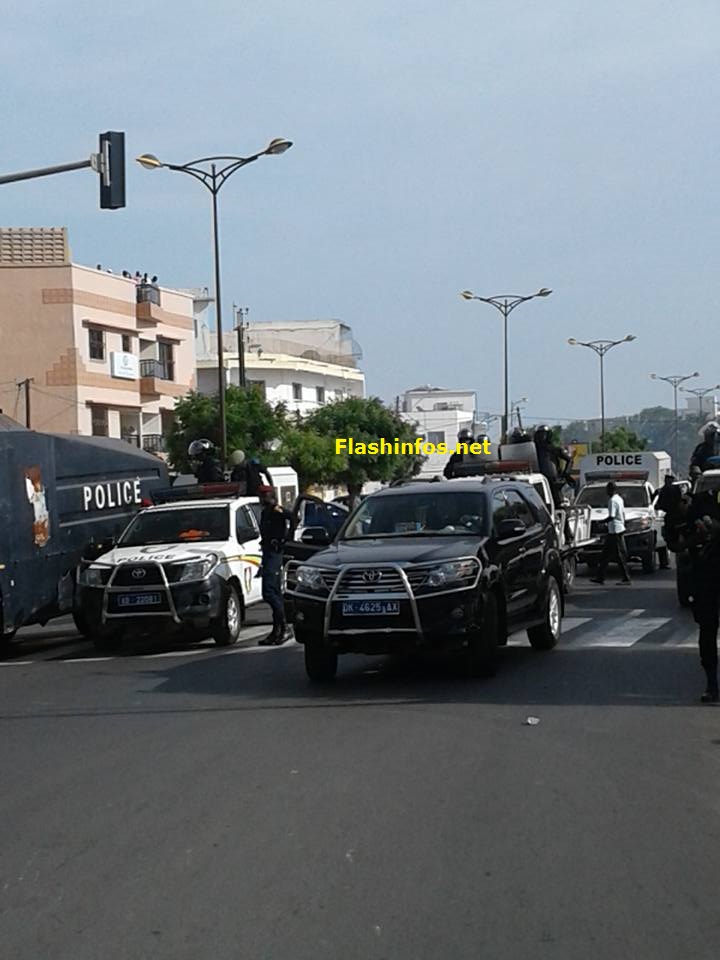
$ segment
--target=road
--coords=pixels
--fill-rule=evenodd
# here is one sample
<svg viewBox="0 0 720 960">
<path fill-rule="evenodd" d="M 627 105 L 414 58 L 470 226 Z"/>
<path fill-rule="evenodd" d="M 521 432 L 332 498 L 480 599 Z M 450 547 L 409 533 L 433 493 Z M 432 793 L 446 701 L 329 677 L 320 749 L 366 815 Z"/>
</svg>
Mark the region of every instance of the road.
<svg viewBox="0 0 720 960">
<path fill-rule="evenodd" d="M 537 655 L 515 637 L 494 680 L 471 682 L 451 659 L 411 664 L 353 658 L 344 662 L 334 689 L 315 691 L 306 685 L 300 647 L 258 648 L 251 637 L 237 649 L 136 650 L 115 658 L 98 658 L 64 626 L 29 632 L 0 669 L 2 696 L 2 955 L 15 960 L 204 960 L 545 960 L 680 960 L 715 957 L 720 930 L 717 889 L 720 795 L 720 712 L 696 703 L 702 687 L 691 617 L 676 607 L 671 573 L 638 578 L 633 588 L 598 587 L 581 578 L 568 606 L 563 641 L 554 652 Z"/>
</svg>

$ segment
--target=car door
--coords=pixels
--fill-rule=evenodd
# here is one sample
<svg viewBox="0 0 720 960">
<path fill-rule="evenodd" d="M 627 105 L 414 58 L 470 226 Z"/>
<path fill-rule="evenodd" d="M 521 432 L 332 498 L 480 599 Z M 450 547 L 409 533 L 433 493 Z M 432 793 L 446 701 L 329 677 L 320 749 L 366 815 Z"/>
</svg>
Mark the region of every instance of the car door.
<svg viewBox="0 0 720 960">
<path fill-rule="evenodd" d="M 328 503 L 316 497 L 304 494 L 299 496 L 293 508 L 293 517 L 294 539 L 286 543 L 284 553 L 285 559 L 303 560 L 325 548 L 325 545 L 303 543 L 301 539 L 303 531 L 310 527 L 321 527 L 326 530 L 331 542 L 349 515 L 348 509 L 341 504 L 333 503 Z"/>
<path fill-rule="evenodd" d="M 500 567 L 505 591 L 508 621 L 511 626 L 515 626 L 528 615 L 532 603 L 527 581 L 527 570 L 524 564 L 524 557 L 527 541 L 527 535 L 503 540 L 498 539 L 498 531 L 503 520 L 513 519 L 513 505 L 508 495 L 511 491 L 503 488 L 493 491 L 491 506 L 492 514 L 492 534 L 487 548 L 491 560 Z"/>
<path fill-rule="evenodd" d="M 258 575 L 261 562 L 261 552 L 259 526 L 252 510 L 246 505 L 239 505 L 235 514 L 235 536 L 238 543 L 238 571 L 242 585 L 246 603 L 254 603 L 260 600 L 262 595 L 262 582 Z"/>
<path fill-rule="evenodd" d="M 531 507 L 530 498 L 532 490 L 508 490 L 507 499 L 511 509 L 511 516 L 521 522 L 525 527 L 527 532 L 524 538 L 522 561 L 522 582 L 531 606 L 535 604 L 540 594 L 546 548 L 546 539 L 550 528 L 540 520 L 540 515 Z"/>
</svg>

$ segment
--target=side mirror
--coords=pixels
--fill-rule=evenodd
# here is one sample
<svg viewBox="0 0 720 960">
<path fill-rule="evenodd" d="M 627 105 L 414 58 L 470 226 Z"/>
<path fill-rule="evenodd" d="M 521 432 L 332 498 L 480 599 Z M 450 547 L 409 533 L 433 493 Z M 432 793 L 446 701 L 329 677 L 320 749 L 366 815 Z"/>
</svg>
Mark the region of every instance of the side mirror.
<svg viewBox="0 0 720 960">
<path fill-rule="evenodd" d="M 497 531 L 497 539 L 502 541 L 516 538 L 524 535 L 526 531 L 525 525 L 520 520 L 510 518 L 501 521 Z"/>
<path fill-rule="evenodd" d="M 331 541 L 330 535 L 326 529 L 320 526 L 312 526 L 305 529 L 301 535 L 301 542 L 310 545 L 328 545 Z"/>
</svg>

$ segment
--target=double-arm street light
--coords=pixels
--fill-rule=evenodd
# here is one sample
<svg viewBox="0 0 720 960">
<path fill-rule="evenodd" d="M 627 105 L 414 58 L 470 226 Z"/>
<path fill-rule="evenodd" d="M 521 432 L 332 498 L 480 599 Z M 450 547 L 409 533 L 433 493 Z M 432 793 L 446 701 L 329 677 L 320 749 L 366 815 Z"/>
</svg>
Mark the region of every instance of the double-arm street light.
<svg viewBox="0 0 720 960">
<path fill-rule="evenodd" d="M 245 157 L 231 156 L 217 156 L 201 158 L 182 165 L 162 162 L 154 154 L 143 154 L 137 158 L 137 162 L 146 169 L 156 169 L 163 168 L 188 174 L 201 182 L 210 191 L 212 198 L 213 251 L 214 255 L 214 288 L 217 335 L 219 408 L 221 457 L 223 466 L 227 463 L 227 440 L 225 398 L 225 380 L 221 300 L 218 212 L 218 193 L 228 178 L 238 170 L 262 157 L 282 154 L 292 146 L 292 141 L 279 138 L 271 141 L 265 149 L 253 155 Z"/>
<path fill-rule="evenodd" d="M 507 295 L 488 297 L 477 296 L 472 291 L 466 290 L 460 294 L 463 299 L 481 301 L 494 307 L 502 314 L 504 323 L 503 329 L 504 381 L 504 412 L 502 422 L 502 442 L 507 441 L 510 412 L 509 392 L 508 353 L 508 316 L 519 305 L 535 298 L 548 296 L 553 292 L 546 288 L 542 288 L 535 293 L 527 296 Z"/>
<path fill-rule="evenodd" d="M 659 376 L 654 373 L 650 374 L 651 379 L 663 381 L 668 383 L 673 387 L 674 393 L 674 448 L 673 467 L 676 472 L 679 468 L 679 436 L 678 389 L 683 383 L 693 378 L 697 378 L 700 374 L 697 371 L 691 374 L 685 375 Z"/>
<path fill-rule="evenodd" d="M 700 416 L 702 416 L 704 411 L 704 406 L 703 401 L 706 396 L 720 390 L 720 383 L 713 386 L 704 388 L 686 388 L 682 387 L 681 390 L 696 397 L 698 401 L 698 408 Z"/>
<path fill-rule="evenodd" d="M 607 352 L 614 347 L 623 343 L 634 341 L 637 338 L 633 335 L 627 335 L 619 340 L 595 340 L 586 342 L 577 340 L 574 338 L 568 338 L 568 344 L 586 347 L 591 349 L 598 355 L 600 362 L 600 390 L 601 412 L 601 451 L 604 451 L 605 439 L 605 405 L 604 382 L 604 358 Z"/>
</svg>

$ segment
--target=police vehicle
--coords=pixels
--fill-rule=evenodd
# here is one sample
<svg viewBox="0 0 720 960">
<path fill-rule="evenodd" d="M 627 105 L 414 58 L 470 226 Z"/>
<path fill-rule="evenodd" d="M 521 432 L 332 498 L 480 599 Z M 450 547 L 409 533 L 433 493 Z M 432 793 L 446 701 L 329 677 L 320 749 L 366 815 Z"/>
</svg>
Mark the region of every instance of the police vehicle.
<svg viewBox="0 0 720 960">
<path fill-rule="evenodd" d="M 139 512 L 109 550 L 96 558 L 82 563 L 78 570 L 78 605 L 96 648 L 105 651 L 119 647 L 124 637 L 175 632 L 197 640 L 211 636 L 219 646 L 230 646 L 238 640 L 247 609 L 261 600 L 261 581 L 258 575 L 261 561 L 259 528 L 253 508 L 258 499 L 238 495 L 238 484 L 220 483 L 164 490 L 153 494 L 154 505 Z"/>
<path fill-rule="evenodd" d="M 150 503 L 151 491 L 168 485 L 167 468 L 160 459 L 121 440 L 102 437 L 65 436 L 35 432 L 0 414 L 0 635 L 0 641 L 8 642 L 20 627 L 43 623 L 73 611 L 76 566 L 82 556 L 101 549 L 101 544 L 122 531 L 144 503 Z M 84 625 L 79 615 L 75 622 L 82 632 Z"/>
</svg>

